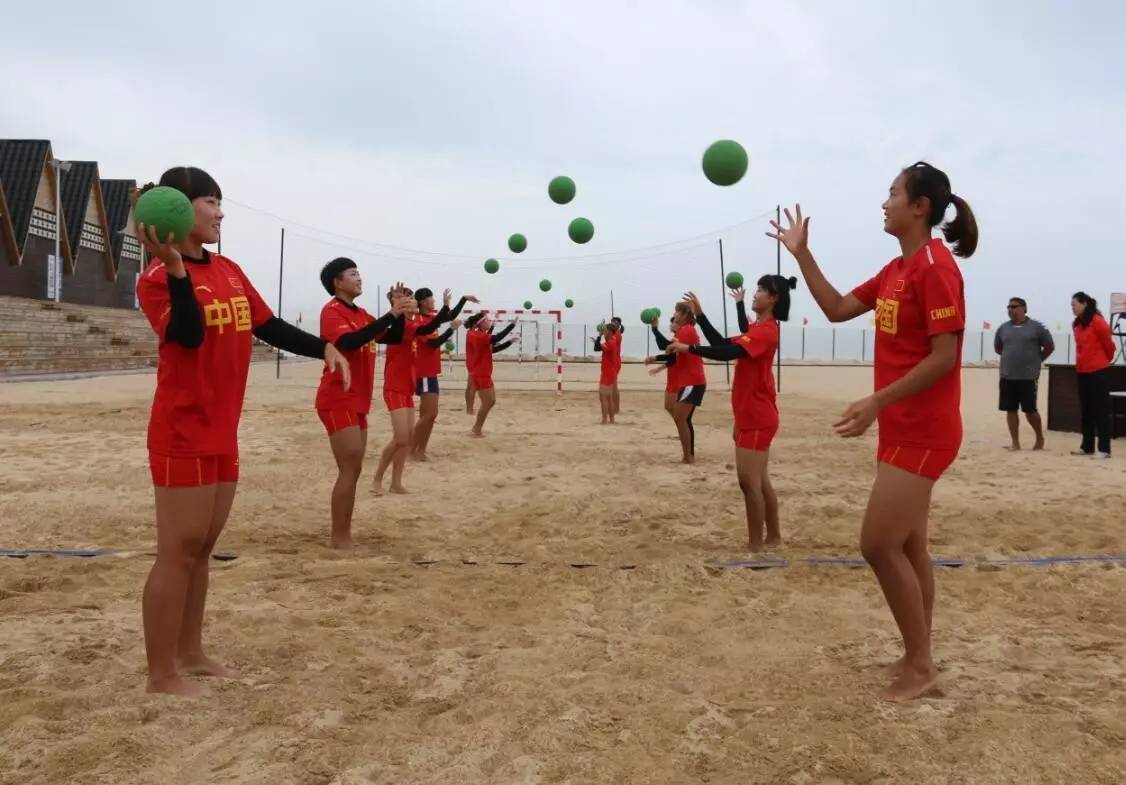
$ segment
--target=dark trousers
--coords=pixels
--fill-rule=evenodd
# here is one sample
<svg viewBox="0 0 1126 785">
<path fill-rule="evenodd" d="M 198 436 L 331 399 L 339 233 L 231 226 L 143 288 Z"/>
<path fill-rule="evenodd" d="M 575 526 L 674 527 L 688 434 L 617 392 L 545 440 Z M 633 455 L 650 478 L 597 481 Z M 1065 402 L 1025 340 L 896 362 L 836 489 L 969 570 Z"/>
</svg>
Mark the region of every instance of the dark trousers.
<svg viewBox="0 0 1126 785">
<path fill-rule="evenodd" d="M 1081 450 L 1090 454 L 1096 450 L 1096 438 L 1098 452 L 1110 453 L 1111 431 L 1111 418 L 1109 388 L 1109 368 L 1090 373 L 1077 373 L 1078 390 L 1081 414 L 1082 432 Z"/>
</svg>

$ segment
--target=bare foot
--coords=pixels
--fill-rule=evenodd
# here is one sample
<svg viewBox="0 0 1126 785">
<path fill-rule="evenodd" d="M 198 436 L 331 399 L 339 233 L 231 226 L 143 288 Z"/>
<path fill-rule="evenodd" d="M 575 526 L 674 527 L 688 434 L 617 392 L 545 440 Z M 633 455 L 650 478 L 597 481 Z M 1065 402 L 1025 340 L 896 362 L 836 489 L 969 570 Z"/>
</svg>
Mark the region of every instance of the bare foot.
<svg viewBox="0 0 1126 785">
<path fill-rule="evenodd" d="M 222 678 L 232 678 L 236 675 L 233 670 L 200 653 L 200 655 L 184 658 L 178 661 L 177 665 L 178 673 L 196 676 L 210 676 Z"/>
<path fill-rule="evenodd" d="M 175 675 L 171 677 L 147 681 L 146 692 L 151 693 L 158 693 L 193 699 L 209 696 L 209 690 L 204 686 Z"/>
<path fill-rule="evenodd" d="M 765 544 L 766 548 L 775 548 L 781 546 L 783 541 L 780 535 L 768 535 L 765 540 Z"/>
<path fill-rule="evenodd" d="M 694 456 L 686 456 L 682 459 L 681 463 L 686 464 L 694 464 L 695 460 Z"/>
<path fill-rule="evenodd" d="M 1040 439 L 1035 442 L 1033 449 L 1035 451 L 1043 450 L 1045 446 L 1045 441 L 1042 439 Z"/>
<path fill-rule="evenodd" d="M 902 669 L 893 679 L 890 685 L 881 693 L 881 697 L 892 702 L 904 702 L 920 697 L 929 691 L 938 683 L 938 670 L 932 665 L 922 669 L 917 669 L 904 663 Z"/>
<path fill-rule="evenodd" d="M 428 455 L 424 452 L 420 453 L 416 453 L 411 456 L 413 461 L 420 462 L 428 462 L 429 460 Z"/>
<path fill-rule="evenodd" d="M 390 492 L 394 494 L 407 494 L 410 492 L 401 485 L 394 485 L 394 484 L 390 486 Z"/>
<path fill-rule="evenodd" d="M 469 435 L 473 438 L 484 438 L 484 437 L 483 433 L 473 430 Z"/>
<path fill-rule="evenodd" d="M 748 550 L 752 553 L 759 553 L 763 552 L 764 548 L 762 543 L 748 542 Z"/>
<path fill-rule="evenodd" d="M 1018 444 L 1013 444 L 1004 447 L 1008 451 L 1020 451 L 1022 447 Z"/>
<path fill-rule="evenodd" d="M 332 536 L 330 543 L 330 547 L 333 549 L 347 550 L 353 547 L 353 543 L 349 534 L 345 536 Z"/>
<path fill-rule="evenodd" d="M 384 494 L 382 483 L 382 477 L 373 479 L 372 492 L 375 496 L 380 496 Z"/>
</svg>

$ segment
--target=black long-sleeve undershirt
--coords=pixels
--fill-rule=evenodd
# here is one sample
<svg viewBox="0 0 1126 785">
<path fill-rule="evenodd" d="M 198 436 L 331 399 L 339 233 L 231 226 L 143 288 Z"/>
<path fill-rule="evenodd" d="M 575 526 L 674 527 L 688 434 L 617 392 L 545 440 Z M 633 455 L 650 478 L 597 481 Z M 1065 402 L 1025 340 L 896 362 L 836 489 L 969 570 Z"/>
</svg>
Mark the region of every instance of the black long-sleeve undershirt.
<svg viewBox="0 0 1126 785">
<path fill-rule="evenodd" d="M 745 347 L 737 343 L 730 343 L 731 342 L 722 345 L 704 346 L 692 346 L 688 349 L 690 353 L 709 359 L 720 361 L 731 361 L 749 357 Z"/>
<path fill-rule="evenodd" d="M 167 280 L 170 302 L 169 322 L 165 327 L 164 338 L 166 342 L 175 343 L 190 349 L 195 349 L 202 345 L 205 334 L 203 316 L 195 296 L 190 274 L 186 271 L 185 277 L 179 278 L 169 275 Z"/>
<path fill-rule="evenodd" d="M 397 321 L 399 324 L 398 339 L 389 343 L 397 343 L 401 341 L 402 333 L 402 316 L 397 317 L 389 312 L 362 328 L 353 332 L 345 334 L 336 339 L 334 346 L 343 351 L 354 351 L 373 341 L 386 340 Z"/>
<path fill-rule="evenodd" d="M 517 341 L 513 340 L 499 344 L 492 344 L 492 353 L 495 354 L 504 350 L 515 343 Z"/>
<path fill-rule="evenodd" d="M 730 340 L 719 333 L 702 312 L 696 315 L 697 324 L 701 329 L 705 337 L 712 346 L 720 346 L 729 344 Z"/>
<path fill-rule="evenodd" d="M 491 336 L 490 340 L 493 347 L 496 347 L 498 343 L 504 339 L 516 326 L 514 322 L 503 329 L 501 332 Z"/>
<path fill-rule="evenodd" d="M 659 350 L 665 350 L 671 341 L 663 335 L 655 325 L 652 325 L 651 328 L 655 341 Z"/>
<path fill-rule="evenodd" d="M 328 342 L 305 331 L 275 316 L 253 330 L 254 336 L 276 348 L 297 355 L 320 359 L 324 357 L 325 349 Z"/>
<path fill-rule="evenodd" d="M 449 338 L 451 338 L 455 331 L 455 330 L 452 326 L 441 335 L 430 339 L 426 342 L 430 347 L 435 348 L 441 347 Z"/>
<path fill-rule="evenodd" d="M 736 302 L 737 315 L 739 328 L 741 333 L 746 333 L 749 328 L 749 322 L 747 316 L 746 309 L 744 301 L 741 300 Z"/>
<path fill-rule="evenodd" d="M 602 338 L 601 334 L 593 339 L 593 351 L 598 352 L 602 352 L 602 344 L 601 342 Z"/>
</svg>

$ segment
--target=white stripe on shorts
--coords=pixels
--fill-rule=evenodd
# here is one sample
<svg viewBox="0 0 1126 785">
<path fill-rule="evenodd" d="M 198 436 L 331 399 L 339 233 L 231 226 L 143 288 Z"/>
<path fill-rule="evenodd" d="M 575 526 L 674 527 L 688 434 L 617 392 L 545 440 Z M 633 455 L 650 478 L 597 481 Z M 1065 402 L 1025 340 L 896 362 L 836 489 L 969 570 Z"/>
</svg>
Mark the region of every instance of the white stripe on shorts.
<svg viewBox="0 0 1126 785">
<path fill-rule="evenodd" d="M 678 401 L 683 402 L 688 400 L 691 396 L 694 390 L 694 386 L 687 386 L 682 388 L 680 398 L 679 396 Z"/>
</svg>

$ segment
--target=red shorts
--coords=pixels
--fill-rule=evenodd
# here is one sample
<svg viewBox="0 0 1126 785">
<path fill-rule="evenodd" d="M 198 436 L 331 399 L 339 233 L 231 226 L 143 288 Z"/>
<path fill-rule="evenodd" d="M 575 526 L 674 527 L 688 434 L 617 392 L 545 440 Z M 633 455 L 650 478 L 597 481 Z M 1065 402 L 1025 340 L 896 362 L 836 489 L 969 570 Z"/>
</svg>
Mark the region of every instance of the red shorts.
<svg viewBox="0 0 1126 785">
<path fill-rule="evenodd" d="M 877 451 L 877 462 L 888 464 L 929 479 L 937 480 L 956 459 L 958 450 L 942 450 L 892 445 L 888 446 L 880 445 Z"/>
<path fill-rule="evenodd" d="M 384 390 L 383 397 L 387 410 L 392 411 L 400 409 L 414 408 L 414 401 L 412 395 Z"/>
<path fill-rule="evenodd" d="M 737 448 L 755 451 L 768 451 L 779 427 L 775 426 L 769 428 L 745 430 L 736 431 L 734 438 Z"/>
<path fill-rule="evenodd" d="M 317 412 L 329 435 L 333 434 L 346 428 L 358 426 L 362 432 L 368 429 L 367 421 L 367 414 L 344 409 L 318 409 Z"/>
<path fill-rule="evenodd" d="M 172 488 L 200 487 L 217 483 L 236 483 L 239 478 L 239 458 L 238 453 L 223 455 L 185 458 L 160 455 L 150 451 L 149 456 L 150 470 L 154 486 Z"/>
<path fill-rule="evenodd" d="M 473 386 L 478 390 L 488 390 L 494 388 L 494 383 L 491 376 L 472 376 L 471 379 Z"/>
</svg>

